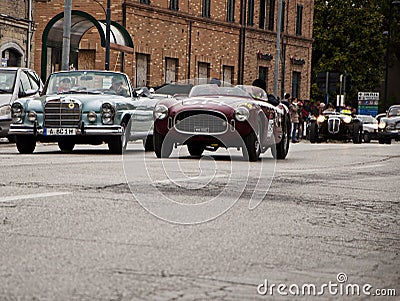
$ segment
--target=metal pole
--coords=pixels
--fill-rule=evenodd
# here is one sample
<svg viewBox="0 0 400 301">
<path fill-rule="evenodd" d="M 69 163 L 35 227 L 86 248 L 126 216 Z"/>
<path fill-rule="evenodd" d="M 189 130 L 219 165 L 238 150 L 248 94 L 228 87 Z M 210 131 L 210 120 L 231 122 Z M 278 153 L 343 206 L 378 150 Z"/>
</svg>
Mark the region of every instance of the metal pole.
<svg viewBox="0 0 400 301">
<path fill-rule="evenodd" d="M 72 0 L 64 0 L 64 13 L 63 34 L 63 38 L 62 59 L 62 70 L 68 70 L 69 68 L 69 62 L 70 46 L 71 24 L 71 16 L 72 4 Z"/>
<path fill-rule="evenodd" d="M 111 3 L 110 5 L 110 0 L 107 0 L 106 22 L 106 45 L 105 64 L 105 70 L 109 70 L 110 62 L 110 40 L 111 22 L 111 8 L 110 10 Z"/>
<path fill-rule="evenodd" d="M 30 68 L 30 64 L 31 60 L 30 58 L 31 54 L 31 40 L 32 22 L 32 0 L 29 0 L 28 3 L 28 22 L 27 41 L 27 52 L 26 67 L 29 68 Z"/>
<path fill-rule="evenodd" d="M 281 37 L 281 33 L 282 13 L 282 7 L 283 5 L 282 0 L 278 0 L 278 9 L 277 26 L 276 47 L 275 63 L 274 78 L 274 96 L 278 98 L 278 84 L 279 72 L 280 54 L 281 50 L 280 49 Z"/>
</svg>

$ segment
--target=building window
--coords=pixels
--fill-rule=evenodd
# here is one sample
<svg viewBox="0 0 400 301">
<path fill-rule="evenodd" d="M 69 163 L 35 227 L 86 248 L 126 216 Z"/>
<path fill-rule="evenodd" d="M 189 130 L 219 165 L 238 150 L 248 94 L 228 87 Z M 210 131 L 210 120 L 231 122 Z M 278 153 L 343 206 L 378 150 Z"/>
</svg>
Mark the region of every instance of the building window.
<svg viewBox="0 0 400 301">
<path fill-rule="evenodd" d="M 150 0 L 140 0 L 140 3 L 146 4 L 150 4 Z"/>
<path fill-rule="evenodd" d="M 137 53 L 136 56 L 136 83 L 135 81 L 136 87 L 142 87 L 147 86 L 149 85 L 150 71 L 150 56 L 146 54 Z"/>
<path fill-rule="evenodd" d="M 248 4 L 247 21 L 247 25 L 252 26 L 254 25 L 254 0 L 248 0 Z"/>
<path fill-rule="evenodd" d="M 227 0 L 227 21 L 230 22 L 234 22 L 234 15 L 235 5 L 235 1 L 233 0 Z"/>
<path fill-rule="evenodd" d="M 169 84 L 170 83 L 177 82 L 178 80 L 178 69 L 179 63 L 178 59 L 172 58 L 165 58 L 165 83 Z"/>
<path fill-rule="evenodd" d="M 274 16 L 275 10 L 275 0 L 260 0 L 260 13 L 259 24 L 259 28 L 263 29 L 267 29 L 271 31 L 275 30 L 274 29 L 274 24 L 275 14 Z"/>
<path fill-rule="evenodd" d="M 297 5 L 297 9 L 296 26 L 296 35 L 301 36 L 302 34 L 302 25 L 303 9 L 303 5 Z"/>
<path fill-rule="evenodd" d="M 281 27 L 281 32 L 284 32 L 285 26 L 284 27 L 285 23 L 285 17 L 286 3 L 287 2 L 283 1 L 282 6 Z"/>
<path fill-rule="evenodd" d="M 210 76 L 210 65 L 209 63 L 199 62 L 198 65 L 198 74 L 199 84 L 206 84 Z"/>
<path fill-rule="evenodd" d="M 268 68 L 266 67 L 259 67 L 259 73 L 258 78 L 263 79 L 267 84 L 268 86 Z"/>
<path fill-rule="evenodd" d="M 210 0 L 203 0 L 202 3 L 202 16 L 208 18 L 210 18 Z"/>
<path fill-rule="evenodd" d="M 223 83 L 227 82 L 225 83 L 233 84 L 234 72 L 234 67 L 232 66 L 228 66 L 224 65 L 223 68 L 223 77 L 222 79 Z"/>
<path fill-rule="evenodd" d="M 179 10 L 178 1 L 179 0 L 170 0 L 170 8 L 171 10 L 175 10 L 177 11 Z"/>
<path fill-rule="evenodd" d="M 292 77 L 292 97 L 299 98 L 300 94 L 301 75 L 301 73 L 299 72 L 293 72 Z"/>
</svg>

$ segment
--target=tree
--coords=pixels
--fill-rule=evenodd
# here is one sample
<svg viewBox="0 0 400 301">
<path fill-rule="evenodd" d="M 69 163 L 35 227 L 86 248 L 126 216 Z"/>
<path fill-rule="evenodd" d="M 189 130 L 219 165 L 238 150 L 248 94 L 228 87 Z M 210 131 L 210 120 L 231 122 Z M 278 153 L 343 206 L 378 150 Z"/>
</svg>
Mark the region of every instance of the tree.
<svg viewBox="0 0 400 301">
<path fill-rule="evenodd" d="M 352 80 L 352 89 L 347 91 L 347 104 L 357 106 L 357 91 L 374 91 L 381 86 L 385 67 L 386 38 L 383 34 L 385 22 L 384 14 L 387 8 L 382 6 L 382 0 L 333 0 L 329 1 L 315 0 L 314 16 L 313 49 L 312 65 L 313 83 L 311 93 L 312 99 L 322 99 L 316 86 L 316 80 L 318 72 L 338 72 L 342 74 L 351 74 Z"/>
</svg>

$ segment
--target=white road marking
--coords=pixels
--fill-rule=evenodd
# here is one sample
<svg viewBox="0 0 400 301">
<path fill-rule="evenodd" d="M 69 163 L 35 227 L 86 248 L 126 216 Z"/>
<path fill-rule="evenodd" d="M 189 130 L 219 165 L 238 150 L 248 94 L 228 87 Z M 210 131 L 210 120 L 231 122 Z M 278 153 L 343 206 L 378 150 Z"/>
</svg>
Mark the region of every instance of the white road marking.
<svg viewBox="0 0 400 301">
<path fill-rule="evenodd" d="M 50 193 L 31 194 L 26 195 L 12 196 L 0 198 L 0 203 L 4 203 L 5 202 L 19 200 L 37 198 L 43 198 L 55 196 L 68 195 L 73 193 L 71 192 L 48 192 Z"/>
</svg>

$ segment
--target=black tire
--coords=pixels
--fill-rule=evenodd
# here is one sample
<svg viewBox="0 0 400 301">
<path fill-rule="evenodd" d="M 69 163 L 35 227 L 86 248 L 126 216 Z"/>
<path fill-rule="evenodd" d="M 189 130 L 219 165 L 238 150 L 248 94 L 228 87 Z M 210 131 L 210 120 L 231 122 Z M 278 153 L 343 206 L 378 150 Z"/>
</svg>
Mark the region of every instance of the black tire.
<svg viewBox="0 0 400 301">
<path fill-rule="evenodd" d="M 113 137 L 110 138 L 112 139 L 108 141 L 108 146 L 110 153 L 115 154 L 122 154 L 123 150 L 125 150 L 126 149 L 129 137 L 129 127 L 127 127 L 125 122 L 124 122 L 120 125 L 123 127 L 123 131 L 122 135 Z M 130 124 L 131 123 L 127 124 L 130 125 Z"/>
<path fill-rule="evenodd" d="M 165 136 L 159 133 L 154 129 L 153 140 L 153 144 L 155 153 L 158 159 L 159 158 L 167 158 L 171 155 L 172 151 L 173 144 L 172 143 L 168 141 L 163 141 L 165 140 Z"/>
<path fill-rule="evenodd" d="M 147 136 L 143 141 L 143 144 L 146 152 L 153 151 L 154 151 L 153 135 L 151 135 Z"/>
<path fill-rule="evenodd" d="M 75 143 L 68 141 L 59 141 L 58 144 L 59 147 L 62 152 L 64 152 L 68 153 L 72 152 L 73 149 L 75 145 Z"/>
<path fill-rule="evenodd" d="M 187 144 L 188 150 L 191 156 L 196 157 L 201 157 L 205 149 L 206 148 L 202 145 L 197 143 L 189 143 Z"/>
<path fill-rule="evenodd" d="M 36 140 L 34 136 L 26 135 L 20 135 L 16 136 L 16 146 L 20 154 L 30 154 L 34 152 L 36 145 Z"/>
<path fill-rule="evenodd" d="M 318 126 L 316 121 L 311 121 L 309 131 L 309 137 L 310 143 L 316 143 L 318 139 Z"/>
<path fill-rule="evenodd" d="M 289 145 L 290 137 L 289 138 L 290 132 L 290 120 L 287 118 L 284 123 L 282 138 L 280 142 L 271 148 L 272 154 L 274 158 L 280 160 L 285 159 L 288 153 L 289 149 Z"/>
<path fill-rule="evenodd" d="M 256 128 L 252 130 L 250 134 L 243 138 L 245 144 L 242 148 L 243 157 L 247 160 L 251 162 L 257 162 L 261 153 L 261 143 L 260 145 L 261 137 L 261 131 L 262 125 L 260 120 L 258 120 L 256 124 Z"/>
<path fill-rule="evenodd" d="M 10 144 L 11 143 L 15 143 L 16 141 L 16 136 L 14 135 L 8 135 L 7 138 Z"/>
<path fill-rule="evenodd" d="M 371 141 L 371 137 L 369 133 L 370 132 L 364 132 L 363 139 L 364 143 L 370 143 Z"/>
<path fill-rule="evenodd" d="M 379 143 L 380 144 L 384 144 L 385 143 L 385 139 L 384 138 L 380 138 L 378 139 Z"/>
<path fill-rule="evenodd" d="M 389 144 L 389 146 L 392 142 L 392 139 L 390 138 L 386 138 L 385 140 L 385 144 Z"/>
<path fill-rule="evenodd" d="M 354 144 L 358 144 L 362 143 L 362 125 L 361 127 L 360 123 L 357 122 L 353 124 L 353 139 L 352 139 Z"/>
</svg>

